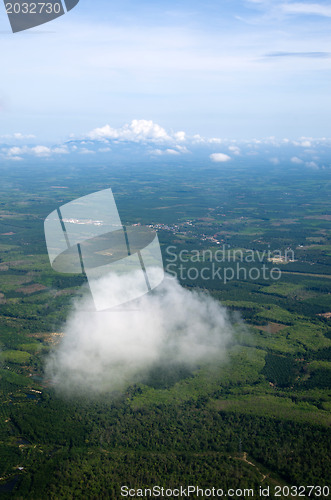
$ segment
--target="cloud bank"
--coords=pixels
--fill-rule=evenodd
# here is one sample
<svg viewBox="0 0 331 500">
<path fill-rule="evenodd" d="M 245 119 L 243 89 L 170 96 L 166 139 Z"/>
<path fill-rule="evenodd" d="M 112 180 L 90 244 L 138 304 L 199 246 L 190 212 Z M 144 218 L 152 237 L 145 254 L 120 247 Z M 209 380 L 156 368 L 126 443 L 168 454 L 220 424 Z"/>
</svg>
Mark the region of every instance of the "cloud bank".
<svg viewBox="0 0 331 500">
<path fill-rule="evenodd" d="M 330 168 L 329 162 L 331 143 L 331 137 L 316 138 L 303 136 L 295 139 L 270 137 L 262 138 L 253 138 L 239 141 L 234 139 L 215 137 L 204 137 L 199 134 L 190 135 L 187 131 L 175 131 L 167 129 L 151 120 L 141 119 L 136 119 L 117 128 L 106 125 L 95 129 L 81 136 L 76 136 L 72 134 L 70 140 L 54 145 L 48 145 L 38 142 L 26 144 L 22 143 L 23 139 L 29 137 L 19 133 L 12 137 L 14 142 L 1 144 L 1 140 L 8 136 L 0 136 L 0 159 L 12 162 L 32 161 L 36 159 L 41 162 L 63 162 L 73 159 L 77 161 L 107 161 L 113 159 L 119 160 L 138 157 L 156 162 L 165 160 L 181 162 L 180 158 L 185 156 L 187 161 L 196 155 L 203 156 L 217 163 L 242 160 L 253 155 L 270 156 L 270 147 L 280 164 L 287 162 L 301 164 L 290 158 L 303 156 L 302 165 L 307 166 L 307 162 L 316 161 L 314 149 L 325 158 L 315 164 L 320 168 Z M 283 157 L 278 157 L 281 148 Z"/>
<path fill-rule="evenodd" d="M 135 306 L 129 305 L 122 310 L 109 312 L 94 312 L 91 299 L 86 297 L 77 300 L 65 326 L 62 342 L 48 358 L 46 366 L 46 377 L 51 380 L 56 389 L 67 394 L 98 394 L 122 390 L 129 385 L 141 381 L 151 368 L 178 363 L 194 368 L 200 363 L 223 360 L 233 339 L 233 329 L 226 309 L 208 295 L 200 292 L 185 290 L 174 278 L 166 278 L 160 287 L 152 293 L 141 298 Z M 112 293 L 112 277 L 107 280 L 103 279 L 104 293 Z"/>
</svg>

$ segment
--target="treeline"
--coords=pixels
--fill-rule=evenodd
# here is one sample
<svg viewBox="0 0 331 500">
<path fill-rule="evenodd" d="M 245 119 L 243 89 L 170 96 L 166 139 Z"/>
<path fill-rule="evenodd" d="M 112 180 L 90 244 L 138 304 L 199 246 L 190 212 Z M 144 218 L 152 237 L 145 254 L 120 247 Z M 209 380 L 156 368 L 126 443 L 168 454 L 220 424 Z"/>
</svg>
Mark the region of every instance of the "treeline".
<svg viewBox="0 0 331 500">
<path fill-rule="evenodd" d="M 323 484 L 327 481 L 330 456 L 330 430 L 318 426 L 277 419 L 217 411 L 204 400 L 194 401 L 179 405 L 161 405 L 137 409 L 133 409 L 128 402 L 121 400 L 89 403 L 77 402 L 66 403 L 53 397 L 42 401 L 37 405 L 21 408 L 15 405 L 11 411 L 12 424 L 20 435 L 32 443 L 50 450 L 47 454 L 35 454 L 17 492 L 17 498 L 43 498 L 46 491 L 54 492 L 52 498 L 77 498 L 81 488 L 94 493 L 83 498 L 99 498 L 107 489 L 109 495 L 102 498 L 117 498 L 109 493 L 120 483 L 126 482 L 140 486 L 145 486 L 156 483 L 181 482 L 212 483 L 222 475 L 222 482 L 241 487 L 245 484 L 252 486 L 257 479 L 254 474 L 247 477 L 238 462 L 238 470 L 234 468 L 243 451 L 289 484 Z M 237 462 L 227 462 L 226 457 L 237 457 Z M 123 456 L 132 457 L 124 460 Z"/>
</svg>

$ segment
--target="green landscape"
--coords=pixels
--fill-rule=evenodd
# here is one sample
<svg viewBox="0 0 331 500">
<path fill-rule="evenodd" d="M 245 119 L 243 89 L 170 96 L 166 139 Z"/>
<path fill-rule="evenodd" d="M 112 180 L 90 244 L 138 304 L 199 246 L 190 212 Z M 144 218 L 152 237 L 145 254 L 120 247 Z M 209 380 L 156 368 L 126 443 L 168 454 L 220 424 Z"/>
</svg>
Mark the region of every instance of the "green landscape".
<svg viewBox="0 0 331 500">
<path fill-rule="evenodd" d="M 156 167 L 152 162 L 84 165 L 78 163 L 1 166 L 0 216 L 0 494 L 5 499 L 119 499 L 121 484 L 140 489 L 156 485 L 172 488 L 181 485 L 258 490 L 260 486 L 272 488 L 269 498 L 298 498 L 290 495 L 274 496 L 275 486 L 327 486 L 330 481 L 331 289 L 331 183 L 328 169 L 315 170 L 292 164 L 266 168 L 263 159 L 250 158 L 248 164 L 238 160 L 234 165 L 205 163 L 201 160 L 164 163 Z M 190 367 L 179 364 L 157 366 L 143 379 L 121 391 L 66 398 L 44 374 L 45 359 L 61 342 L 65 323 L 75 298 L 86 281 L 86 276 L 55 273 L 50 266 L 44 235 L 44 220 L 52 211 L 74 199 L 111 186 L 123 225 L 146 224 L 157 229 L 165 267 L 188 290 L 209 294 L 227 308 L 235 334 L 226 359 Z M 327 498 L 315 490 L 301 498 Z"/>
</svg>

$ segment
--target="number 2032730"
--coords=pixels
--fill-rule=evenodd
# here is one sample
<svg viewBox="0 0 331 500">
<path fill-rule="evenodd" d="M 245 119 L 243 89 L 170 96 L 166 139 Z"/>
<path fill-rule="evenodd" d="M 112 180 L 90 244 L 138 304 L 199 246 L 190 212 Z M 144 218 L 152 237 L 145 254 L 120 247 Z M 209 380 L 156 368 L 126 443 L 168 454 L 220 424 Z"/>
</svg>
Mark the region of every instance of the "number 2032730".
<svg viewBox="0 0 331 500">
<path fill-rule="evenodd" d="M 45 3 L 39 2 L 37 3 L 33 2 L 29 3 L 27 2 L 21 3 L 16 2 L 16 3 L 5 3 L 7 14 L 60 14 L 62 10 L 62 6 L 59 2 L 53 3 L 49 2 Z"/>
</svg>

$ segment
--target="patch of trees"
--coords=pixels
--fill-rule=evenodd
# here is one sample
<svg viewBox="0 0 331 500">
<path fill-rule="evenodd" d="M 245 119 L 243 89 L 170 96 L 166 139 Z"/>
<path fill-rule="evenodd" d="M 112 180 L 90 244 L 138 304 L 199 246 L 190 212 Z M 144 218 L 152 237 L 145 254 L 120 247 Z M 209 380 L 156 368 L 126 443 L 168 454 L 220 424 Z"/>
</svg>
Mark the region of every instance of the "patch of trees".
<svg viewBox="0 0 331 500">
<path fill-rule="evenodd" d="M 301 385 L 306 389 L 311 389 L 315 388 L 322 389 L 330 389 L 331 387 L 331 372 L 329 369 L 325 368 L 317 368 L 311 375 L 308 380 L 307 380 Z"/>
<path fill-rule="evenodd" d="M 297 362 L 292 358 L 274 354 L 268 353 L 265 359 L 266 362 L 264 367 L 261 372 L 266 378 L 270 382 L 280 387 L 284 388 L 293 385 L 299 372 L 299 367 Z"/>
</svg>

